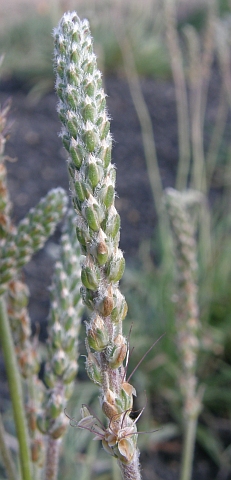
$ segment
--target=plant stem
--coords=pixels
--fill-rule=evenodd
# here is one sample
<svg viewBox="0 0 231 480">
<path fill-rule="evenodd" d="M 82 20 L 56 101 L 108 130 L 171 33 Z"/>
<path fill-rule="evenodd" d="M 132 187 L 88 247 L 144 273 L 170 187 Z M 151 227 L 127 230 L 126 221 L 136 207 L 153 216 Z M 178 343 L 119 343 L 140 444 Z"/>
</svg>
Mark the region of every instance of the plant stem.
<svg viewBox="0 0 231 480">
<path fill-rule="evenodd" d="M 192 471 L 194 451 L 196 432 L 198 415 L 191 415 L 186 419 L 185 424 L 185 430 L 184 435 L 183 448 L 181 466 L 181 471 L 180 480 L 190 480 L 192 475 Z"/>
<path fill-rule="evenodd" d="M 189 71 L 189 94 L 190 100 L 191 122 L 191 132 L 192 154 L 192 168 L 191 187 L 197 190 L 205 193 L 207 188 L 206 186 L 204 153 L 203 136 L 203 124 L 201 116 L 202 96 L 202 89 L 203 81 L 202 74 L 195 76 L 194 71 L 200 71 L 199 67 L 201 59 L 200 56 L 200 47 L 199 38 L 193 28 L 189 27 L 184 29 L 188 42 L 190 64 Z"/>
<path fill-rule="evenodd" d="M 224 84 L 221 89 L 219 103 L 217 109 L 216 117 L 207 153 L 206 157 L 207 183 L 210 187 L 216 164 L 218 156 L 219 150 L 222 140 L 227 119 L 229 108 L 229 102 L 227 102 L 227 97 L 225 94 Z"/>
<path fill-rule="evenodd" d="M 138 453 L 136 451 L 136 455 L 134 456 L 133 460 L 130 464 L 126 465 L 120 461 L 119 464 L 122 474 L 124 480 L 141 480 L 141 476 L 140 472 L 139 465 Z"/>
<path fill-rule="evenodd" d="M 5 437 L 5 431 L 2 419 L 2 417 L 0 414 L 0 450 L 5 469 L 7 474 L 8 480 L 17 480 L 17 475 L 14 463 L 12 458 L 11 453 L 7 445 Z"/>
<path fill-rule="evenodd" d="M 32 473 L 30 457 L 29 442 L 26 420 L 23 402 L 23 397 L 20 376 L 18 370 L 17 362 L 7 314 L 5 302 L 2 295 L 0 298 L 0 335 L 5 364 L 8 380 L 9 387 L 13 408 L 14 418 L 19 446 L 19 452 L 22 476 L 23 480 L 32 480 Z"/>
<path fill-rule="evenodd" d="M 61 441 L 61 439 L 53 439 L 53 438 L 49 436 L 48 439 L 47 448 L 46 459 L 45 476 L 45 480 L 56 480 L 57 478 L 58 470 L 59 452 Z"/>
<path fill-rule="evenodd" d="M 35 386 L 37 378 L 35 374 L 28 376 L 27 383 L 27 391 L 28 399 L 27 406 L 28 406 L 32 405 L 35 409 L 36 407 L 36 391 Z M 32 455 L 33 480 L 39 480 L 40 478 L 41 467 L 39 466 L 38 461 L 34 461 Z M 29 433 L 31 440 L 31 442 L 32 446 L 38 434 L 38 432 L 37 428 L 34 430 L 30 430 Z"/>
<path fill-rule="evenodd" d="M 151 119 L 142 91 L 134 60 L 133 52 L 128 40 L 124 37 L 121 41 L 117 36 L 123 58 L 124 67 L 131 95 L 136 112 L 140 123 L 143 145 L 148 174 L 154 202 L 158 216 L 160 216 L 162 203 L 161 202 L 163 191 L 162 182 L 159 169 L 152 123 Z"/>
<path fill-rule="evenodd" d="M 204 127 L 205 118 L 205 114 L 208 94 L 208 88 L 212 73 L 211 71 L 214 58 L 215 48 L 215 28 L 216 22 L 217 8 L 216 1 L 212 0 L 208 4 L 208 11 L 207 24 L 205 30 L 203 45 L 203 49 L 201 57 L 202 84 L 201 86 L 202 90 L 201 97 L 201 123 Z"/>
<path fill-rule="evenodd" d="M 121 51 L 123 58 L 124 67 L 132 99 L 140 124 L 144 151 L 148 175 L 153 198 L 158 218 L 159 232 L 160 240 L 162 251 L 162 257 L 166 259 L 165 255 L 168 255 L 169 249 L 167 240 L 169 237 L 168 223 L 166 220 L 162 207 L 163 187 L 159 168 L 152 122 L 147 105 L 146 105 L 139 78 L 136 68 L 132 49 L 127 38 L 122 37 L 122 41 L 117 34 L 117 39 L 120 45 Z"/>
<path fill-rule="evenodd" d="M 164 6 L 165 10 L 166 29 L 167 43 L 170 59 L 173 78 L 175 87 L 176 105 L 177 109 L 178 125 L 179 158 L 178 169 L 177 167 L 176 189 L 180 190 L 184 190 L 187 186 L 190 164 L 190 156 L 191 152 L 189 128 L 189 117 L 187 93 L 186 82 L 183 66 L 183 59 L 177 30 L 176 9 L 176 4 L 168 0 L 165 0 Z"/>
</svg>

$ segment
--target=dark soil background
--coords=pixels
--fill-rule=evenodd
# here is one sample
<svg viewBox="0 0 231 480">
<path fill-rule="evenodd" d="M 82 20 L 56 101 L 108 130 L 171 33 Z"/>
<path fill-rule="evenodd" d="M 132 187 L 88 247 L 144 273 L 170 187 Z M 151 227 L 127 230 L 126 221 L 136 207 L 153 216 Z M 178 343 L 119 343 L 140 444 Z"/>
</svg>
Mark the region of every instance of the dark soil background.
<svg viewBox="0 0 231 480">
<path fill-rule="evenodd" d="M 61 186 L 68 190 L 68 179 L 65 159 L 66 155 L 58 134 L 61 126 L 56 111 L 56 97 L 54 93 L 47 94 L 35 105 L 22 86 L 13 81 L 3 82 L 0 88 L 0 101 L 3 105 L 5 98 L 12 97 L 11 119 L 14 120 L 9 141 L 6 148 L 6 154 L 18 161 L 8 163 L 8 183 L 13 206 L 12 211 L 13 218 L 16 224 L 26 213 L 44 195 L 52 188 Z M 116 205 L 121 217 L 121 245 L 127 264 L 138 261 L 140 242 L 153 237 L 156 219 L 145 161 L 139 122 L 131 98 L 128 86 L 124 78 L 114 76 L 105 78 L 105 87 L 108 97 L 108 110 L 112 118 L 111 129 L 114 139 L 113 160 L 117 168 L 117 195 Z M 151 79 L 142 79 L 142 88 L 152 119 L 161 174 L 164 186 L 174 186 L 174 181 L 178 156 L 176 112 L 174 89 L 171 81 L 155 81 Z M 45 324 L 48 313 L 48 292 L 56 248 L 61 228 L 48 242 L 43 250 L 37 254 L 25 269 L 25 275 L 31 291 L 30 312 L 33 324 L 39 322 L 43 336 L 45 331 Z M 160 447 L 158 452 L 150 452 L 142 457 L 144 480 L 177 480 L 179 475 L 180 442 L 165 444 L 164 451 Z M 197 451 L 196 455 L 194 480 L 215 480 L 217 474 L 216 468 L 203 452 Z M 208 124 L 212 124 L 216 115 L 217 90 L 219 82 L 218 74 L 214 73 L 209 92 L 209 107 L 206 118 Z M 218 478 L 220 480 L 229 480 L 227 475 Z"/>
</svg>

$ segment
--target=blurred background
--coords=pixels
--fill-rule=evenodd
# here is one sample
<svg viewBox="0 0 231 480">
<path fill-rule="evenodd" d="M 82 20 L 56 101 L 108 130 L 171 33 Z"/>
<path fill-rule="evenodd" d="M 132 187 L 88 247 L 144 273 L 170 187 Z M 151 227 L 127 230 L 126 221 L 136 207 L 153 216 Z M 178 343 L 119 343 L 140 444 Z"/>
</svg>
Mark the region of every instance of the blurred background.
<svg viewBox="0 0 231 480">
<path fill-rule="evenodd" d="M 193 479 L 231 480 L 231 202 L 231 116 L 231 0 L 181 0 L 177 1 L 149 0 L 115 0 L 31 1 L 9 0 L 0 4 L 0 54 L 5 54 L 1 69 L 0 96 L 1 105 L 11 96 L 11 134 L 5 151 L 11 160 L 7 163 L 9 189 L 11 194 L 13 219 L 17 223 L 25 214 L 49 189 L 60 185 L 68 190 L 65 153 L 58 135 L 60 124 L 56 111 L 57 101 L 54 88 L 52 31 L 65 11 L 76 10 L 81 18 L 89 19 L 99 66 L 108 98 L 108 110 L 112 119 L 111 126 L 114 141 L 113 160 L 117 168 L 117 207 L 121 216 L 121 245 L 128 266 L 121 286 L 130 307 L 125 329 L 128 333 L 132 322 L 131 346 L 135 347 L 129 366 L 131 372 L 148 348 L 163 332 L 167 333 L 145 359 L 134 376 L 134 382 L 138 392 L 137 409 L 146 404 L 140 427 L 141 431 L 161 428 L 158 433 L 140 436 L 139 442 L 144 462 L 144 479 L 178 478 L 181 443 L 181 414 L 182 402 L 177 385 L 181 367 L 175 342 L 174 281 L 174 261 L 167 236 L 163 237 L 160 226 L 163 213 L 162 195 L 166 186 L 183 190 L 189 187 L 202 192 L 205 198 L 198 227 L 198 298 L 202 330 L 197 372 L 199 383 L 205 386 L 204 405 L 199 421 Z M 30 313 L 33 325 L 40 323 L 41 340 L 46 337 L 46 322 L 49 306 L 48 286 L 57 252 L 60 233 L 58 230 L 42 251 L 37 254 L 23 272 L 31 290 Z M 92 470 L 86 464 L 87 431 L 83 435 L 71 428 L 65 440 L 62 473 L 67 480 L 73 478 L 73 457 L 81 470 L 82 479 L 93 478 L 110 479 L 111 462 L 102 455 L 99 459 L 95 444 L 87 454 L 96 467 Z M 97 397 L 96 389 L 87 382 L 84 370 L 84 360 L 80 360 L 79 382 L 83 382 L 90 402 Z M 78 387 L 70 408 L 77 413 L 82 400 Z M 3 385 L 3 396 L 7 397 L 7 387 Z"/>
<path fill-rule="evenodd" d="M 95 46 L 101 69 L 107 73 L 123 71 L 122 55 L 119 46 L 122 36 L 126 33 L 130 38 L 135 56 L 137 70 L 141 74 L 164 78 L 170 74 L 170 65 L 163 38 L 165 34 L 165 27 L 163 15 L 163 2 L 156 0 L 147 0 L 140 2 L 129 0 L 127 2 L 106 0 L 67 1 L 55 0 L 45 1 L 33 0 L 29 1 L 11 0 L 7 2 L 2 2 L 0 8 L 1 50 L 7 52 L 2 72 L 2 76 L 21 78 L 31 84 L 43 80 L 43 86 L 52 75 L 52 66 L 50 61 L 53 47 L 51 32 L 64 12 L 70 10 L 77 10 L 80 16 L 89 19 Z M 177 20 L 179 28 L 190 22 L 200 29 L 205 19 L 207 6 L 210 2 L 206 0 L 194 0 L 190 2 L 186 0 L 177 0 Z M 219 4 L 219 12 L 223 14 L 228 13 L 230 8 L 228 0 L 221 0 Z"/>
</svg>

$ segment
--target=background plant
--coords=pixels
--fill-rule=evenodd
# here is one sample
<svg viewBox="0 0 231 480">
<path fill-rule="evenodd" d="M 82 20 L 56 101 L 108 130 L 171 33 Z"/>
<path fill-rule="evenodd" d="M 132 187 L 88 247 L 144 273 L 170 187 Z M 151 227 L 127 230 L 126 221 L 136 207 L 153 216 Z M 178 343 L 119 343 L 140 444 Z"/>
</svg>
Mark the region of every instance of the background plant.
<svg viewBox="0 0 231 480">
<path fill-rule="evenodd" d="M 225 32 L 228 24 L 219 21 L 216 3 L 208 5 L 208 12 L 203 21 L 204 25 L 202 29 L 195 23 L 177 30 L 176 10 L 174 2 L 165 2 L 166 8 L 165 13 L 168 45 L 176 91 L 180 157 L 176 179 L 177 188 L 183 189 L 192 184 L 199 190 L 208 192 L 211 199 L 212 188 L 211 179 L 215 177 L 220 160 L 220 147 L 224 133 L 226 112 L 223 101 L 219 104 L 217 122 L 208 138 L 205 134 L 205 102 L 214 59 L 218 59 L 222 69 L 222 77 L 221 98 L 229 92 L 224 85 L 230 77 L 230 50 Z M 157 329 L 158 318 L 165 322 L 167 331 L 171 332 L 171 327 L 174 323 L 174 316 L 170 299 L 166 299 L 166 291 L 172 291 L 172 273 L 173 265 L 169 256 L 169 244 L 166 240 L 169 236 L 166 230 L 167 226 L 160 208 L 160 195 L 156 195 L 157 190 L 152 168 L 152 150 L 155 158 L 154 168 L 158 169 L 153 132 L 149 134 L 151 122 L 145 103 L 129 45 L 123 50 L 123 42 L 121 39 L 121 48 L 124 54 L 127 75 L 131 91 L 141 124 L 145 146 L 146 158 L 156 209 L 159 214 L 160 227 L 158 233 L 159 257 L 151 267 L 152 259 L 143 248 L 144 289 L 140 285 L 140 276 L 135 279 L 134 271 L 129 276 L 127 286 L 133 293 L 137 292 L 139 299 L 143 298 L 142 306 L 146 310 L 147 320 L 144 327 L 149 334 Z M 199 356 L 200 372 L 201 377 L 208 385 L 205 395 L 205 411 L 211 394 L 215 396 L 219 393 L 215 385 L 217 381 L 223 383 L 223 370 L 218 374 L 216 365 L 224 344 L 224 338 L 220 328 L 224 318 L 219 318 L 214 325 L 212 309 L 214 294 L 218 290 L 213 281 L 220 270 L 219 262 L 221 257 L 214 255 L 224 242 L 230 243 L 229 216 L 228 210 L 229 198 L 228 190 L 224 188 L 220 198 L 220 203 L 215 205 L 210 214 L 206 205 L 202 206 L 199 233 L 199 303 L 201 310 L 202 324 L 206 330 L 207 338 L 201 348 Z M 171 344 L 165 338 L 167 356 L 159 354 L 159 359 L 150 363 L 150 367 L 156 368 L 155 377 L 163 384 L 162 394 L 166 395 L 174 406 L 174 415 L 178 416 L 173 391 L 169 387 L 173 378 L 177 379 L 179 371 L 173 369 L 172 362 L 177 363 Z M 222 448 L 217 438 L 213 441 L 209 440 L 209 426 L 198 425 L 198 438 L 207 450 L 214 455 L 218 464 L 223 463 Z M 224 277 L 227 281 L 226 286 L 222 283 L 222 291 L 230 295 L 230 262 L 227 256 L 227 268 L 224 268 Z M 150 319 L 153 314 L 156 320 L 151 328 Z M 137 316 L 136 305 L 131 316 Z M 229 162 L 228 151 L 226 152 L 226 166 Z M 209 367 L 213 362 L 214 369 L 208 373 Z M 216 234 L 222 230 L 223 240 Z M 211 390 L 211 382 L 214 377 L 213 394 Z M 168 354 L 172 359 L 171 364 L 167 361 Z M 187 62 L 188 69 L 184 70 L 184 62 Z M 167 379 L 163 373 L 163 369 L 167 371 Z M 124 38 L 124 44 L 127 45 L 128 38 Z M 190 93 L 187 97 L 186 84 Z M 159 182 L 158 191 L 163 187 Z M 203 67 L 199 69 L 198 60 Z M 160 363 L 162 368 L 161 373 L 159 369 Z M 228 96 L 225 103 L 228 105 Z M 151 375 L 148 380 L 151 384 Z"/>
<path fill-rule="evenodd" d="M 78 306 L 80 298 L 79 287 L 80 276 L 79 247 L 76 238 L 73 218 L 69 212 L 61 241 L 60 261 L 56 263 L 51 292 L 51 309 L 48 336 L 48 352 L 45 373 L 45 380 L 48 387 L 47 391 L 38 376 L 41 360 L 38 348 L 38 335 L 31 336 L 31 324 L 27 308 L 29 294 L 29 290 L 24 282 L 21 269 L 31 258 L 34 253 L 43 246 L 48 237 L 53 233 L 58 222 L 62 219 L 67 207 L 67 195 L 61 187 L 50 191 L 27 215 L 16 227 L 12 222 L 10 216 L 10 203 L 7 185 L 7 173 L 5 163 L 7 158 L 4 154 L 5 143 L 9 133 L 7 121 L 9 102 L 2 107 L 0 114 L 0 147 L 1 161 L 0 165 L 1 181 L 0 188 L 1 192 L 0 237 L 1 248 L 0 271 L 1 294 L 0 299 L 0 313 L 1 345 L 7 374 L 13 411 L 16 434 L 18 441 L 18 454 L 20 465 L 17 473 L 14 460 L 8 445 L 4 422 L 1 417 L 0 448 L 4 465 L 9 479 L 40 479 L 43 471 L 45 478 L 50 480 L 57 478 L 60 441 L 68 423 L 64 410 L 73 390 L 73 383 L 77 370 L 77 341 L 82 311 L 82 307 Z"/>
<path fill-rule="evenodd" d="M 229 454 L 225 452 L 224 448 L 228 441 L 224 441 L 224 431 L 216 417 L 225 419 L 227 426 L 229 413 L 230 341 L 230 216 L 227 210 L 229 202 L 229 145 L 227 139 L 227 132 L 223 135 L 229 108 L 223 81 L 221 84 L 220 99 L 217 112 L 217 122 L 214 126 L 206 117 L 204 132 L 205 136 L 205 154 L 209 157 L 207 179 L 215 194 L 218 184 L 225 195 L 218 204 L 213 194 L 209 193 L 213 208 L 210 222 L 212 234 L 204 243 L 205 233 L 200 228 L 199 241 L 200 254 L 199 263 L 199 300 L 203 326 L 208 336 L 199 357 L 200 371 L 200 379 L 206 383 L 204 400 L 205 407 L 200 418 L 198 433 L 198 439 L 217 462 L 229 465 Z M 160 257 L 163 243 L 159 241 L 159 234 L 155 231 L 155 242 L 143 244 L 140 249 L 140 257 L 139 270 L 127 271 L 123 285 L 129 304 L 130 319 L 134 321 L 132 344 L 137 344 L 130 361 L 132 367 L 137 363 L 139 350 L 144 353 L 151 336 L 155 338 L 163 332 L 163 322 L 169 332 L 156 347 L 155 358 L 148 357 L 145 368 L 141 364 L 136 383 L 150 389 L 152 402 L 157 407 L 159 400 L 166 405 L 166 412 L 170 413 L 169 422 L 173 420 L 180 425 L 180 415 L 179 400 L 174 390 L 179 372 L 173 335 L 174 306 L 169 295 L 172 290 L 172 281 L 173 264 L 170 255 Z M 189 71 L 188 56 L 185 25 L 188 21 L 193 28 L 193 38 L 201 41 L 206 23 L 207 15 L 205 10 L 199 14 L 187 17 L 186 21 L 178 17 L 176 25 L 179 44 L 182 49 L 184 73 Z M 227 41 L 228 36 L 217 35 L 221 46 L 219 55 L 223 53 L 222 68 L 222 79 L 225 73 L 227 83 L 229 74 L 229 45 Z M 229 25 L 228 19 L 229 7 L 225 2 L 218 2 L 219 10 L 215 17 L 217 25 L 222 19 L 220 31 L 225 32 Z M 143 419 L 143 428 L 147 430 L 150 419 L 151 405 L 148 404 Z M 145 319 L 142 330 L 138 330 L 138 320 L 141 315 Z M 156 407 L 155 419 L 162 421 L 161 413 Z M 121 61 L 122 57 L 117 45 L 115 49 Z M 137 57 L 133 42 L 131 42 L 133 55 Z M 218 61 L 218 56 L 213 49 L 214 58 Z M 155 438 L 152 434 L 150 443 L 155 442 Z M 139 441 L 145 444 L 145 435 Z M 175 428 L 175 435 L 180 431 Z M 171 65 L 169 59 L 168 72 Z M 159 29 L 164 24 L 159 23 Z M 154 40 L 151 35 L 150 43 Z M 214 128 L 214 135 L 210 135 Z M 160 41 L 164 40 L 163 34 Z M 98 52 L 103 52 L 99 47 Z M 164 18 L 162 13 L 160 19 Z"/>
</svg>

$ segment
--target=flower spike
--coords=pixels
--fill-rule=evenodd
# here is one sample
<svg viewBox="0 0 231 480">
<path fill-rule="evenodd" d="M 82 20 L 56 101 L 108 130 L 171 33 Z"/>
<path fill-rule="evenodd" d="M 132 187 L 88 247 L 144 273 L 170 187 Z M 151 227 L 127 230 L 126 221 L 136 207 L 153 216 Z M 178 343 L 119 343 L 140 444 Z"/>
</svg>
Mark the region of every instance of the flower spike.
<svg viewBox="0 0 231 480">
<path fill-rule="evenodd" d="M 110 121 L 106 108 L 106 96 L 102 87 L 101 74 L 97 68 L 88 21 L 79 19 L 75 11 L 64 15 L 54 32 L 55 54 L 56 90 L 59 98 L 58 111 L 62 124 L 61 137 L 68 154 L 68 166 L 73 205 L 77 216 L 77 225 L 76 230 L 83 254 L 81 277 L 82 283 L 81 293 L 83 301 L 90 310 L 90 317 L 86 325 L 87 335 L 86 344 L 87 352 L 86 367 L 88 375 L 101 388 L 101 401 L 102 409 L 107 418 L 108 427 L 103 429 L 98 424 L 96 418 L 94 424 L 91 414 L 86 416 L 82 410 L 83 417 L 78 426 L 82 428 L 92 429 L 97 438 L 101 438 L 105 450 L 118 459 L 124 478 L 131 478 L 129 471 L 136 471 L 135 479 L 140 480 L 138 453 L 136 445 L 136 423 L 128 416 L 132 408 L 134 389 L 125 387 L 126 368 L 123 363 L 127 356 L 128 348 L 127 341 L 122 333 L 122 324 L 127 312 L 127 303 L 119 288 L 119 282 L 124 272 L 125 262 L 122 252 L 119 248 L 120 228 L 120 218 L 114 204 L 115 198 L 115 168 L 111 161 L 112 138 L 110 132 Z"/>
</svg>

